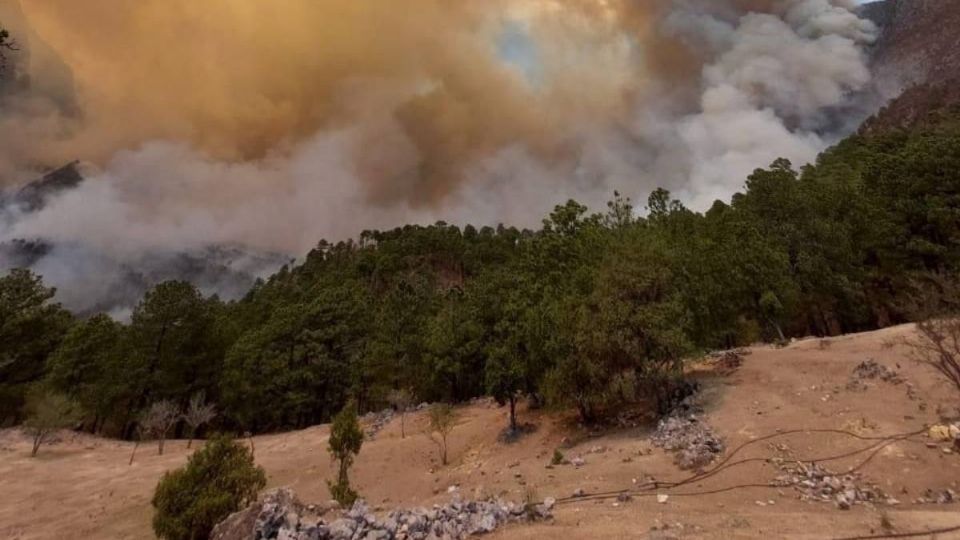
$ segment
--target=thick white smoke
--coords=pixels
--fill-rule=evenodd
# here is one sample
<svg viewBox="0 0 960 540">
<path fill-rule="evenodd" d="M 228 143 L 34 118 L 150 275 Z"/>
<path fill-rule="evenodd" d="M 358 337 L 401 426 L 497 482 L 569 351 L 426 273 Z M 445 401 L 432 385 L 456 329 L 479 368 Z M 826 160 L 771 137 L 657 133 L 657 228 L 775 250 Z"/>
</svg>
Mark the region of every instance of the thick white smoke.
<svg viewBox="0 0 960 540">
<path fill-rule="evenodd" d="M 380 76 L 343 79 L 332 107 L 342 112 L 307 136 L 280 141 L 254 159 L 220 159 L 188 139 L 164 138 L 139 142 L 89 166 L 86 182 L 0 230 L 0 240 L 43 238 L 57 247 L 36 263 L 75 309 L 99 305 L 109 285 L 111 265 L 130 267 L 149 262 L 148 252 L 200 251 L 211 245 L 235 245 L 299 255 L 321 240 L 351 237 L 366 229 L 443 220 L 454 223 L 535 225 L 552 206 L 572 197 L 598 208 L 615 190 L 642 200 L 655 187 L 665 186 L 698 211 L 740 189 L 748 173 L 781 157 L 803 164 L 843 134 L 834 117 L 871 83 L 864 53 L 878 29 L 856 16 L 847 0 L 664 1 L 642 19 L 650 28 L 643 38 L 624 12 L 612 7 L 598 15 L 587 2 L 569 2 L 582 8 L 571 14 L 563 2 L 514 1 L 506 28 L 516 35 L 495 53 L 530 101 L 531 119 L 496 118 L 497 109 L 483 103 L 481 119 L 471 111 L 486 94 L 464 91 L 465 99 L 444 104 L 425 131 L 410 128 L 410 100 L 434 91 L 429 84 Z M 424 171 L 448 166 L 457 180 L 438 184 Z M 656 44 L 667 40 L 685 50 L 674 71 L 669 51 Z M 76 254 L 83 249 L 97 254 L 94 264 Z"/>
<path fill-rule="evenodd" d="M 681 145 L 687 150 L 690 164 L 689 175 L 680 185 L 682 197 L 699 210 L 739 189 L 746 175 L 756 167 L 768 164 L 777 156 L 788 158 L 798 165 L 808 163 L 841 133 L 823 131 L 830 121 L 824 115 L 847 103 L 853 94 L 866 88 L 871 81 L 863 49 L 876 38 L 876 27 L 870 22 L 859 18 L 846 7 L 835 6 L 826 0 L 783 1 L 783 18 L 768 14 L 746 14 L 720 41 L 729 45 L 716 60 L 704 68 L 700 113 L 683 118 L 678 128 Z M 711 25 L 710 32 L 722 31 L 723 27 Z"/>
</svg>

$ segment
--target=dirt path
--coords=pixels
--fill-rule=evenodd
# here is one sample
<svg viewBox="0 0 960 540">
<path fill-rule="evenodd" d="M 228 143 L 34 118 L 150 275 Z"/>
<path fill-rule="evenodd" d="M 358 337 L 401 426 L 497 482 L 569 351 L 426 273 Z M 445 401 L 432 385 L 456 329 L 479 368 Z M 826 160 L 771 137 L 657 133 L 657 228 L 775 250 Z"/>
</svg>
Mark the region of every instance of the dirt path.
<svg viewBox="0 0 960 540">
<path fill-rule="evenodd" d="M 819 539 L 880 532 L 884 513 L 899 531 L 960 524 L 960 505 L 918 505 L 911 502 L 927 489 L 960 489 L 960 456 L 927 446 L 925 437 L 884 445 L 860 472 L 903 503 L 889 508 L 858 506 L 845 512 L 829 504 L 799 501 L 793 489 L 749 488 L 689 497 L 682 493 L 722 490 L 738 484 L 766 484 L 780 472 L 764 459 L 775 456 L 804 460 L 857 451 L 873 443 L 833 433 L 792 434 L 748 446 L 735 458 L 761 458 L 676 490 L 660 490 L 671 497 L 660 505 L 653 492 L 622 503 L 611 499 L 560 504 L 551 523 L 511 527 L 496 534 L 493 538 L 784 538 Z M 567 427 L 569 419 L 524 411 L 522 419 L 536 424 L 539 429 L 511 446 L 495 442 L 506 421 L 505 411 L 488 402 L 461 408 L 462 417 L 451 438 L 452 465 L 440 468 L 433 443 L 422 433 L 424 418 L 417 414 L 407 418 L 407 437 L 402 440 L 396 419 L 365 445 L 355 466 L 354 480 L 360 492 L 376 507 L 417 506 L 447 500 L 449 487 L 456 485 L 465 497 L 501 496 L 520 501 L 527 495 L 563 498 L 582 488 L 587 493 L 628 489 L 648 478 L 671 480 L 687 477 L 664 452 L 651 446 L 643 428 L 591 437 Z M 819 340 L 800 341 L 784 349 L 756 348 L 738 371 L 729 376 L 704 375 L 708 421 L 732 449 L 760 437 L 791 429 L 841 429 L 872 437 L 918 430 L 958 407 L 957 399 L 930 369 L 905 360 L 903 348 L 887 344 L 911 330 L 907 326 L 836 339 L 823 346 Z M 183 441 L 168 442 L 166 455 L 157 457 L 155 447 L 142 446 L 133 467 L 127 465 L 132 445 L 82 436 L 43 448 L 38 458 L 30 459 L 28 442 L 12 431 L 0 433 L 0 539 L 96 539 L 151 538 L 149 500 L 161 473 L 184 463 L 188 454 Z M 270 486 L 291 486 L 305 502 L 323 502 L 329 498 L 324 481 L 333 473 L 326 449 L 326 425 L 302 431 L 255 438 L 256 460 L 267 470 Z M 873 381 L 862 391 L 846 389 L 853 367 L 870 357 L 900 372 L 916 389 L 910 397 L 905 386 Z M 584 467 L 545 467 L 555 448 L 565 445 L 567 457 L 583 456 Z M 868 452 L 828 463 L 838 473 L 863 461 Z"/>
</svg>

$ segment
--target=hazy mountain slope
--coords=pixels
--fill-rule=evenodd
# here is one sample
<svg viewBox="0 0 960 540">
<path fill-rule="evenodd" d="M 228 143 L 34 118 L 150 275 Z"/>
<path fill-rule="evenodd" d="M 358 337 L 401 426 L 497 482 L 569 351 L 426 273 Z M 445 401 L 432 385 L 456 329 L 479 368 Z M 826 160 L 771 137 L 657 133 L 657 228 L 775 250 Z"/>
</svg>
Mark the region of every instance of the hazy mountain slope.
<svg viewBox="0 0 960 540">
<path fill-rule="evenodd" d="M 872 52 L 871 66 L 879 92 L 889 103 L 882 111 L 864 125 L 864 132 L 868 133 L 912 125 L 922 121 L 932 112 L 960 103 L 960 49 L 958 45 L 957 30 L 960 26 L 960 2 L 949 0 L 888 0 L 865 5 L 864 13 L 882 27 L 882 33 Z"/>
<path fill-rule="evenodd" d="M 240 246 L 211 245 L 197 249 L 169 250 L 147 250 L 131 260 L 120 260 L 100 250 L 93 244 L 82 244 L 46 238 L 25 238 L 14 237 L 0 240 L 0 272 L 10 268 L 25 267 L 33 269 L 42 275 L 49 284 L 58 287 L 58 300 L 70 309 L 80 314 L 110 312 L 123 318 L 149 288 L 161 281 L 182 280 L 191 282 L 207 294 L 217 294 L 226 299 L 235 299 L 244 295 L 259 277 L 268 275 L 293 258 L 287 255 L 260 251 Z M 85 181 L 79 163 L 72 163 L 48 173 L 21 188 L 0 193 L 0 229 L 14 226 L 19 219 L 42 210 L 53 199 L 77 187 Z"/>
</svg>

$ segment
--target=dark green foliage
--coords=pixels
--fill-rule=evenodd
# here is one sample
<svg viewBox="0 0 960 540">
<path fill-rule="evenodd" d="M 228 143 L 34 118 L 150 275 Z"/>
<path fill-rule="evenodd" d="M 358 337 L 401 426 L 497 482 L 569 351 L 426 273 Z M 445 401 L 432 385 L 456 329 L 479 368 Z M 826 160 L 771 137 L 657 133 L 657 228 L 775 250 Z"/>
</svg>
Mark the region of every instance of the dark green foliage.
<svg viewBox="0 0 960 540">
<path fill-rule="evenodd" d="M 171 399 L 185 404 L 186 400 L 198 391 L 216 388 L 216 381 L 220 374 L 224 348 L 216 330 L 216 316 L 220 301 L 204 299 L 194 285 L 183 282 L 164 282 L 151 290 L 133 312 L 130 328 L 136 374 L 141 384 L 137 391 L 139 408 L 157 399 Z"/>
<path fill-rule="evenodd" d="M 328 481 L 328 485 L 332 498 L 345 507 L 351 506 L 359 495 L 351 488 L 348 473 L 351 466 L 363 443 L 364 435 L 359 423 L 356 403 L 350 400 L 340 413 L 336 415 L 332 423 L 328 445 L 328 450 L 338 466 L 336 481 Z"/>
<path fill-rule="evenodd" d="M 414 402 L 460 402 L 486 393 L 511 406 L 513 426 L 519 399 L 576 408 L 585 422 L 595 421 L 625 403 L 664 404 L 664 393 L 682 370 L 682 361 L 699 351 L 809 335 L 823 336 L 873 329 L 910 320 L 911 283 L 928 274 L 955 274 L 960 266 L 960 114 L 943 114 L 938 125 L 866 138 L 854 135 L 821 155 L 816 164 L 799 169 L 782 159 L 746 178 L 744 191 L 700 214 L 686 208 L 662 188 L 650 194 L 643 218 L 617 193 L 604 214 L 594 214 L 574 200 L 558 206 L 535 232 L 505 227 L 460 228 L 444 223 L 364 232 L 357 241 L 319 244 L 300 265 L 286 267 L 257 285 L 240 301 L 227 303 L 205 298 L 188 283 L 163 283 L 148 293 L 126 326 L 99 316 L 72 327 L 69 315 L 50 303 L 51 292 L 28 272 L 18 271 L 0 280 L 0 404 L 5 422 L 21 420 L 25 386 L 43 379 L 84 406 L 88 429 L 131 436 L 134 418 L 153 401 L 168 400 L 183 408 L 201 391 L 218 409 L 217 426 L 254 432 L 298 428 L 329 421 L 352 396 L 360 413 L 384 408 L 398 389 L 410 390 Z"/>
<path fill-rule="evenodd" d="M 16 422 L 22 419 L 22 409 L 27 388 L 45 375 L 47 359 L 58 347 L 71 322 L 71 316 L 57 304 L 51 302 L 56 290 L 44 287 L 39 277 L 26 270 L 16 269 L 0 279 L 0 426 L 12 420 Z"/>
<path fill-rule="evenodd" d="M 258 491 L 266 485 L 266 477 L 264 471 L 256 465 L 248 448 L 225 436 L 218 436 L 208 441 L 203 448 L 191 455 L 185 467 L 165 474 L 158 484 L 151 503 L 156 511 L 153 520 L 153 528 L 158 537 L 169 540 L 198 540 L 208 538 L 214 526 L 228 516 L 256 499 Z"/>
<path fill-rule="evenodd" d="M 52 387 L 74 399 L 87 413 L 92 431 L 99 431 L 107 420 L 118 411 L 132 406 L 135 401 L 136 374 L 131 370 L 131 353 L 125 327 L 104 315 L 97 315 L 72 327 L 55 353 L 50 357 L 48 365 L 48 380 Z"/>
</svg>

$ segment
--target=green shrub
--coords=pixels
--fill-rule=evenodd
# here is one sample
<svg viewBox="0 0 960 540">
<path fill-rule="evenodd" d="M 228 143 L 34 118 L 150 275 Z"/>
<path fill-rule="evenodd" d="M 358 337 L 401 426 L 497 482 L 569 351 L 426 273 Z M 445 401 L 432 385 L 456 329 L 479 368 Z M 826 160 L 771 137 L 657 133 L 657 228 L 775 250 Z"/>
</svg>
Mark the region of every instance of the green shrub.
<svg viewBox="0 0 960 540">
<path fill-rule="evenodd" d="M 555 449 L 551 460 L 551 464 L 555 466 L 560 465 L 564 463 L 566 459 L 563 453 L 559 449 Z"/>
<path fill-rule="evenodd" d="M 328 449 L 338 466 L 338 470 L 336 482 L 328 481 L 328 485 L 332 498 L 344 507 L 352 506 L 359 495 L 350 486 L 348 472 L 363 443 L 364 435 L 359 423 L 356 402 L 350 401 L 334 419 L 331 429 Z"/>
<path fill-rule="evenodd" d="M 25 409 L 29 415 L 24 423 L 25 431 L 33 437 L 32 457 L 36 456 L 40 447 L 52 433 L 59 429 L 68 428 L 80 420 L 81 414 L 76 404 L 63 395 L 49 392 L 41 387 L 34 387 L 27 392 Z"/>
<path fill-rule="evenodd" d="M 153 528 L 158 537 L 169 540 L 196 540 L 208 538 L 214 526 L 228 516 L 256 499 L 258 491 L 266 485 L 266 478 L 263 469 L 255 465 L 249 449 L 226 436 L 217 436 L 209 441 L 203 448 L 192 455 L 185 467 L 165 474 L 157 486 L 152 502 L 156 511 L 153 521 Z"/>
</svg>

